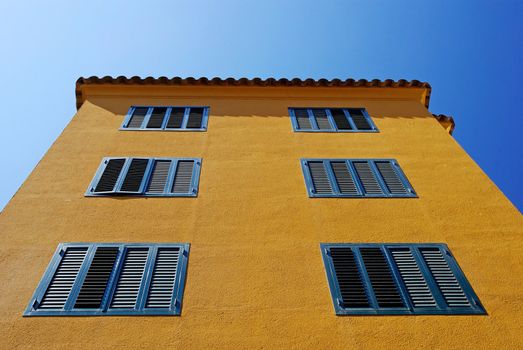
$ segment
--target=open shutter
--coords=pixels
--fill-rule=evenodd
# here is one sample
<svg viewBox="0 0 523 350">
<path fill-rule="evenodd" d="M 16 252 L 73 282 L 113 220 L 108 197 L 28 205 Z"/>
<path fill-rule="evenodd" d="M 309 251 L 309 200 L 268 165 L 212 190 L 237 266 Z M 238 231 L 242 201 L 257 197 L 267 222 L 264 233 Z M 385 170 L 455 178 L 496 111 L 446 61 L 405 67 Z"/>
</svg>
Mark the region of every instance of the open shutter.
<svg viewBox="0 0 523 350">
<path fill-rule="evenodd" d="M 349 113 L 355 125 L 358 130 L 371 130 L 373 129 L 371 125 L 361 109 L 348 109 Z"/>
<path fill-rule="evenodd" d="M 172 189 L 172 193 L 177 194 L 186 194 L 190 193 L 191 189 L 192 177 L 194 165 L 195 162 L 192 160 L 182 160 L 178 161 L 176 170 L 175 177 Z"/>
<path fill-rule="evenodd" d="M 319 194 L 332 194 L 334 193 L 332 185 L 329 179 L 325 165 L 323 161 L 309 161 L 307 162 L 313 187 L 314 189 L 314 193 Z"/>
<path fill-rule="evenodd" d="M 152 172 L 148 186 L 147 193 L 154 194 L 160 194 L 165 193 L 166 189 L 166 185 L 169 177 L 169 172 L 171 165 L 172 161 L 168 160 L 155 160 L 154 163 Z"/>
<path fill-rule="evenodd" d="M 148 111 L 148 107 L 136 107 L 132 112 L 132 114 L 128 123 L 126 127 L 129 128 L 141 128 L 142 125 L 146 115 Z"/>
<path fill-rule="evenodd" d="M 372 170 L 371 166 L 368 161 L 353 161 L 353 164 L 360 181 L 363 187 L 365 194 L 370 195 L 383 195 L 383 190 L 379 184 L 374 172 Z"/>
<path fill-rule="evenodd" d="M 168 129 L 178 129 L 182 127 L 185 112 L 185 108 L 181 107 L 173 107 L 168 121 L 166 127 Z"/>
<path fill-rule="evenodd" d="M 191 107 L 189 113 L 187 124 L 186 128 L 191 129 L 198 129 L 202 127 L 202 122 L 203 118 L 204 108 L 198 107 Z"/>
<path fill-rule="evenodd" d="M 395 167 L 391 161 L 376 161 L 375 164 L 382 178 L 390 193 L 396 195 L 402 195 L 410 193 L 403 183 Z"/>
<path fill-rule="evenodd" d="M 81 248 L 67 248 L 64 253 L 59 264 L 45 293 L 42 300 L 38 306 L 38 309 L 63 309 L 73 286 L 78 276 L 79 271 L 85 259 L 87 252 L 87 247 L 83 247 Z"/>
<path fill-rule="evenodd" d="M 353 178 L 352 172 L 349 171 L 346 161 L 332 161 L 331 164 L 336 180 L 339 189 L 341 194 L 348 195 L 353 195 L 355 196 L 360 194 L 356 186 L 355 182 Z"/>
<path fill-rule="evenodd" d="M 102 165 L 103 169 L 101 176 L 100 176 L 94 189 L 91 189 L 91 192 L 97 194 L 114 192 L 116 184 L 126 160 L 123 158 L 116 158 L 112 159 L 104 160 Z"/>
<path fill-rule="evenodd" d="M 366 308 L 371 307 L 364 287 L 363 280 L 357 265 L 354 253 L 350 247 L 330 247 L 330 253 L 332 260 L 337 284 L 339 288 L 342 300 L 341 301 L 342 307 L 351 308 Z"/>
<path fill-rule="evenodd" d="M 167 107 L 154 107 L 150 117 L 147 124 L 147 128 L 150 129 L 159 129 L 161 128 L 167 111 Z"/>
<path fill-rule="evenodd" d="M 333 128 L 330 123 L 325 109 L 312 109 L 312 112 L 317 125 L 320 130 L 333 130 Z"/>
<path fill-rule="evenodd" d="M 351 130 L 352 128 L 343 110 L 341 109 L 330 109 L 330 111 L 335 123 L 338 130 Z"/>
<path fill-rule="evenodd" d="M 176 247 L 171 248 L 158 248 L 157 254 L 152 276 L 146 301 L 146 308 L 151 308 L 170 309 L 173 301 L 173 297 L 180 254 L 180 248 Z"/>
<path fill-rule="evenodd" d="M 311 123 L 307 109 L 294 109 L 294 114 L 296 118 L 296 122 L 298 126 L 298 129 L 303 130 L 312 130 L 312 126 Z"/>
<path fill-rule="evenodd" d="M 121 193 L 138 193 L 142 192 L 144 179 L 149 161 L 149 159 L 134 158 L 130 160 L 130 164 L 128 169 L 125 175 L 123 182 L 119 191 Z"/>
<path fill-rule="evenodd" d="M 129 248 L 126 251 L 115 289 L 110 307 L 114 309 L 135 309 L 140 289 L 149 252 L 149 248 Z"/>
</svg>

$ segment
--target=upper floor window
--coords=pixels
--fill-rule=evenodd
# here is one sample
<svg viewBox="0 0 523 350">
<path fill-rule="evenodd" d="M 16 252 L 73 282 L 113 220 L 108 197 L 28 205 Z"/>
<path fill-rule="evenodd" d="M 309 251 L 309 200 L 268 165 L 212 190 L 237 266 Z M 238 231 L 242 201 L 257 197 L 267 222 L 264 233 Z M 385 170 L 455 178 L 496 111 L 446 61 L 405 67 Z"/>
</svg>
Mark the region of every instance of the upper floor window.
<svg viewBox="0 0 523 350">
<path fill-rule="evenodd" d="M 309 197 L 416 197 L 416 193 L 405 176 L 396 160 L 392 159 L 302 159 L 301 162 Z"/>
<path fill-rule="evenodd" d="M 291 119 L 294 131 L 303 132 L 379 132 L 370 117 L 364 108 L 289 108 L 289 112 Z"/>
<path fill-rule="evenodd" d="M 189 244 L 105 243 L 65 243 L 60 244 L 30 302 L 24 314 L 26 316 L 144 315 L 180 315 L 189 248 Z"/>
<path fill-rule="evenodd" d="M 362 244 L 326 243 L 321 245 L 322 253 L 335 310 L 337 315 L 362 314 L 389 314 L 485 314 L 485 310 L 446 245 L 442 244 Z"/>
<path fill-rule="evenodd" d="M 133 106 L 130 109 L 122 125 L 121 130 L 154 130 L 177 131 L 205 131 L 207 127 L 208 116 L 209 112 L 209 107 L 194 107 L 148 106 Z"/>
<path fill-rule="evenodd" d="M 201 159 L 197 158 L 140 158 L 118 157 L 106 157 L 102 161 L 87 191 L 85 196 L 119 195 L 164 196 L 184 196 L 197 197 L 198 187 L 201 164 Z"/>
</svg>

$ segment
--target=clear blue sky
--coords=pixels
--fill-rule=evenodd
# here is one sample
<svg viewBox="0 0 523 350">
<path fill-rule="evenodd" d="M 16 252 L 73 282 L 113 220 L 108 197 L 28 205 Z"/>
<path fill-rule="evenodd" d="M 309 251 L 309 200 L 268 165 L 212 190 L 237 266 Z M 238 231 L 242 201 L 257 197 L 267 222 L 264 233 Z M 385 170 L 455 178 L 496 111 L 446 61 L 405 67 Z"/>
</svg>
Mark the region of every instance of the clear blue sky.
<svg viewBox="0 0 523 350">
<path fill-rule="evenodd" d="M 30 3 L 21 0 L 1 2 L 0 37 L 1 41 L 0 72 L 1 127 L 0 132 L 0 208 L 3 208 L 75 113 L 74 83 L 79 76 L 104 75 L 241 77 L 316 78 L 416 79 L 430 82 L 433 88 L 430 111 L 454 116 L 457 124 L 455 138 L 521 211 L 523 207 L 523 192 L 520 185 L 523 174 L 522 100 L 523 96 L 523 1 L 268 1 L 149 1 L 141 4 L 124 1 L 35 1 Z"/>
</svg>

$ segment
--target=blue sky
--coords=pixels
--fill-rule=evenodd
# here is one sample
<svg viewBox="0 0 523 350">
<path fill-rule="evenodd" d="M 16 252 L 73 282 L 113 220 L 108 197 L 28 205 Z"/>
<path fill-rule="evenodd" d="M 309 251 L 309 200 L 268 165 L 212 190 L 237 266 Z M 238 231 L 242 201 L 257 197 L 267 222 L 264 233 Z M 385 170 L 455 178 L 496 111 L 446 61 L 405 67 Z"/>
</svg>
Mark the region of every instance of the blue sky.
<svg viewBox="0 0 523 350">
<path fill-rule="evenodd" d="M 0 208 L 3 208 L 75 113 L 74 83 L 79 76 L 104 75 L 241 77 L 316 78 L 416 79 L 430 82 L 433 88 L 430 111 L 454 116 L 457 125 L 454 137 L 521 211 L 523 207 L 523 192 L 519 184 L 523 176 L 523 149 L 521 101 L 523 76 L 523 2 L 519 1 L 275 1 L 148 1 L 147 5 L 122 1 L 64 1 L 26 2 L 0 2 L 0 12 L 4 14 L 0 26 L 2 53 L 0 57 L 0 98 L 1 102 L 0 157 L 3 165 L 0 174 Z"/>
</svg>

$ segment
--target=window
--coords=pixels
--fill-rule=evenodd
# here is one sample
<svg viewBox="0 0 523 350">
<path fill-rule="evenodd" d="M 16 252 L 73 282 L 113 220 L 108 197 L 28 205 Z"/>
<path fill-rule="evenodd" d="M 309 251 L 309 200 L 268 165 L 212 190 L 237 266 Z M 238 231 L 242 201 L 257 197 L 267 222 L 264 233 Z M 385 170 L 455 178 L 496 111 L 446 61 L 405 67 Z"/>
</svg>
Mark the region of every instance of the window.
<svg viewBox="0 0 523 350">
<path fill-rule="evenodd" d="M 335 310 L 337 315 L 366 314 L 372 315 L 381 314 L 481 314 L 486 313 L 478 298 L 472 289 L 446 245 L 442 244 L 321 244 L 322 253 Z"/>
<path fill-rule="evenodd" d="M 124 315 L 180 315 L 189 249 L 189 244 L 158 244 L 64 243 L 59 245 L 23 316 Z"/>
<path fill-rule="evenodd" d="M 134 106 L 130 108 L 120 130 L 152 130 L 175 131 L 205 131 L 207 127 L 208 116 L 209 112 L 209 107 L 181 107 L 159 106 L 152 107 L 148 106 Z"/>
<path fill-rule="evenodd" d="M 154 196 L 185 196 L 196 197 L 198 192 L 198 186 L 201 163 L 201 159 L 195 158 L 144 158 L 106 157 L 102 162 L 85 195 L 90 196 L 125 195 Z"/>
<path fill-rule="evenodd" d="M 364 108 L 289 108 L 289 112 L 294 131 L 303 132 L 379 132 L 370 117 Z"/>
<path fill-rule="evenodd" d="M 302 159 L 301 162 L 309 197 L 416 197 L 414 190 L 403 173 L 396 160 L 390 159 Z"/>
</svg>

